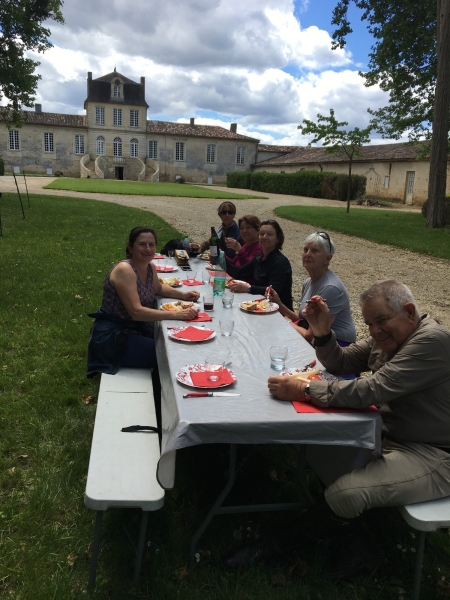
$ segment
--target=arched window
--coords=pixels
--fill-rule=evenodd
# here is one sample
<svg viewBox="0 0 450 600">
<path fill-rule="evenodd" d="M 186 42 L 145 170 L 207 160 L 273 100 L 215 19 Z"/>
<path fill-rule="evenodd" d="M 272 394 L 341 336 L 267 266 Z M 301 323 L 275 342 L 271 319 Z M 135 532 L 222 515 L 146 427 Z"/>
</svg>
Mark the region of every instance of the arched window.
<svg viewBox="0 0 450 600">
<path fill-rule="evenodd" d="M 122 155 L 122 142 L 121 138 L 118 138 L 118 137 L 114 139 L 113 144 L 113 156 L 116 157 L 121 157 Z"/>
<path fill-rule="evenodd" d="M 104 155 L 106 154 L 105 147 L 105 138 L 102 136 L 98 136 L 96 142 L 96 154 L 99 155 Z"/>
<path fill-rule="evenodd" d="M 133 157 L 137 158 L 138 156 L 138 140 L 136 139 L 132 139 L 130 142 L 130 157 Z"/>
</svg>

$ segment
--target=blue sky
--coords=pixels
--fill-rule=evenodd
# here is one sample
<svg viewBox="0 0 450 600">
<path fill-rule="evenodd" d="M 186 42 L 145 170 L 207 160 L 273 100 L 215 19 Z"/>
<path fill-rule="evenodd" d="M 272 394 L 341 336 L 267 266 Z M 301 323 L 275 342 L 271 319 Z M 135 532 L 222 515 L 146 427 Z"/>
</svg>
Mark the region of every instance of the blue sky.
<svg viewBox="0 0 450 600">
<path fill-rule="evenodd" d="M 238 123 L 238 132 L 255 137 L 268 144 L 305 145 L 310 140 L 301 135 L 297 128 L 304 118 L 315 119 L 317 113 L 327 114 L 332 107 L 338 119 L 348 121 L 350 127 L 365 127 L 369 121 L 368 108 L 376 109 L 387 104 L 386 95 L 376 86 L 367 89 L 357 71 L 366 69 L 371 39 L 357 9 L 353 7 L 350 13 L 354 30 L 344 50 L 331 51 L 333 0 L 210 0 L 167 0 L 163 3 L 152 0 L 134 0 L 132 11 L 127 0 L 91 0 L 87 14 L 78 0 L 65 0 L 63 7 L 65 25 L 49 23 L 54 47 L 42 55 L 30 55 L 41 62 L 38 71 L 42 76 L 36 100 L 42 104 L 44 112 L 83 114 L 87 72 L 92 71 L 94 79 L 114 70 L 136 81 L 143 75 L 146 79 L 146 98 L 149 105 L 148 119 L 186 122 L 193 116 L 198 123 L 229 127 L 231 122 Z"/>
</svg>

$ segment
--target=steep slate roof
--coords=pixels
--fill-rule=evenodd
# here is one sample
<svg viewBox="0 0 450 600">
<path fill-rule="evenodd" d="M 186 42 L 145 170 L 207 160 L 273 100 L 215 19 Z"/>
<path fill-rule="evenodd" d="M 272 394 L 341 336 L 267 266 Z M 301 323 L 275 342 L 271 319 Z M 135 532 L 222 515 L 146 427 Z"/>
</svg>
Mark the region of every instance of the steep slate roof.
<svg viewBox="0 0 450 600">
<path fill-rule="evenodd" d="M 259 144 L 258 149 L 258 151 L 265 152 L 263 151 L 270 152 L 280 152 L 287 153 L 297 148 L 297 146 L 279 146 L 275 145 Z"/>
<path fill-rule="evenodd" d="M 141 84 L 133 81 L 130 79 L 115 71 L 95 79 L 88 79 L 87 82 L 88 95 L 84 105 L 86 109 L 86 102 L 94 102 L 111 103 L 119 105 L 122 104 L 149 107 L 145 100 L 145 90 Z M 111 80 L 117 77 L 123 81 L 123 100 L 111 99 Z"/>
<path fill-rule="evenodd" d="M 35 125 L 69 127 L 76 127 L 85 128 L 87 127 L 86 120 L 86 116 L 82 115 L 72 115 L 56 113 L 44 113 L 46 112 L 37 113 L 33 111 L 23 111 L 27 117 L 26 124 Z"/>
<path fill-rule="evenodd" d="M 159 121 L 147 121 L 147 133 L 173 135 L 197 137 L 219 138 L 226 139 L 233 139 L 247 141 L 258 142 L 258 139 L 232 132 L 220 126 L 198 125 L 197 124 L 191 125 L 188 123 L 182 123 Z"/>
<path fill-rule="evenodd" d="M 294 147 L 291 152 L 285 153 L 285 147 L 281 147 L 283 154 L 280 156 L 256 163 L 253 165 L 276 166 L 286 166 L 299 164 L 328 163 L 337 163 L 348 162 L 348 159 L 342 151 L 336 154 L 330 154 L 322 147 Z M 413 161 L 417 159 L 422 148 L 417 144 L 411 145 L 408 143 L 395 143 L 389 144 L 368 145 L 361 148 L 361 156 L 355 156 L 353 162 L 366 162 L 373 161 L 382 162 Z M 276 147 L 272 146 L 269 148 L 273 151 Z M 429 160 L 428 156 L 420 160 Z"/>
</svg>

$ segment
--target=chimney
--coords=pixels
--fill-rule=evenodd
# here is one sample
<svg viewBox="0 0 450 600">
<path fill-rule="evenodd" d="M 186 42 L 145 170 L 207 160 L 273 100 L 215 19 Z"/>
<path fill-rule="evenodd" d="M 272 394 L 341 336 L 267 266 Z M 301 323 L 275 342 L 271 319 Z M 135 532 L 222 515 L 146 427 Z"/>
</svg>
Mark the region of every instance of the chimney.
<svg viewBox="0 0 450 600">
<path fill-rule="evenodd" d="M 145 95 L 145 77 L 140 77 L 140 82 L 142 89 L 143 87 L 144 97 Z"/>
<path fill-rule="evenodd" d="M 190 118 L 190 126 L 194 126 L 195 124 L 195 118 Z"/>
<path fill-rule="evenodd" d="M 42 104 L 37 103 L 36 105 L 35 103 L 35 112 L 38 113 L 42 113 Z"/>
<path fill-rule="evenodd" d="M 87 73 L 88 77 L 88 81 L 91 81 L 92 79 L 92 72 L 89 72 Z"/>
<path fill-rule="evenodd" d="M 231 123 L 230 126 L 230 132 L 235 133 L 237 133 L 237 123 Z"/>
</svg>

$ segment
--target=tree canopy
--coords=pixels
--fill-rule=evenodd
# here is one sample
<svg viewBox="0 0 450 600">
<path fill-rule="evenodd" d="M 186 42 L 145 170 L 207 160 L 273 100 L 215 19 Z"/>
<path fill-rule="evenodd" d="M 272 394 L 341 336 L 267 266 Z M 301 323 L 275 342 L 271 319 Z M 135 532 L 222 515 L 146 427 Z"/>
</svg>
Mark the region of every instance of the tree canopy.
<svg viewBox="0 0 450 600">
<path fill-rule="evenodd" d="M 34 96 L 40 76 L 34 72 L 39 62 L 26 57 L 26 52 L 30 50 L 41 53 L 53 46 L 49 40 L 50 30 L 43 26 L 44 21 L 54 20 L 63 24 L 64 20 L 61 12 L 62 0 L 1 0 L 0 5 L 0 100 L 6 97 L 8 101 L 6 107 L 1 112 L 0 120 L 20 127 L 26 117 L 20 110 L 22 106 L 31 107 L 34 103 Z"/>
</svg>

